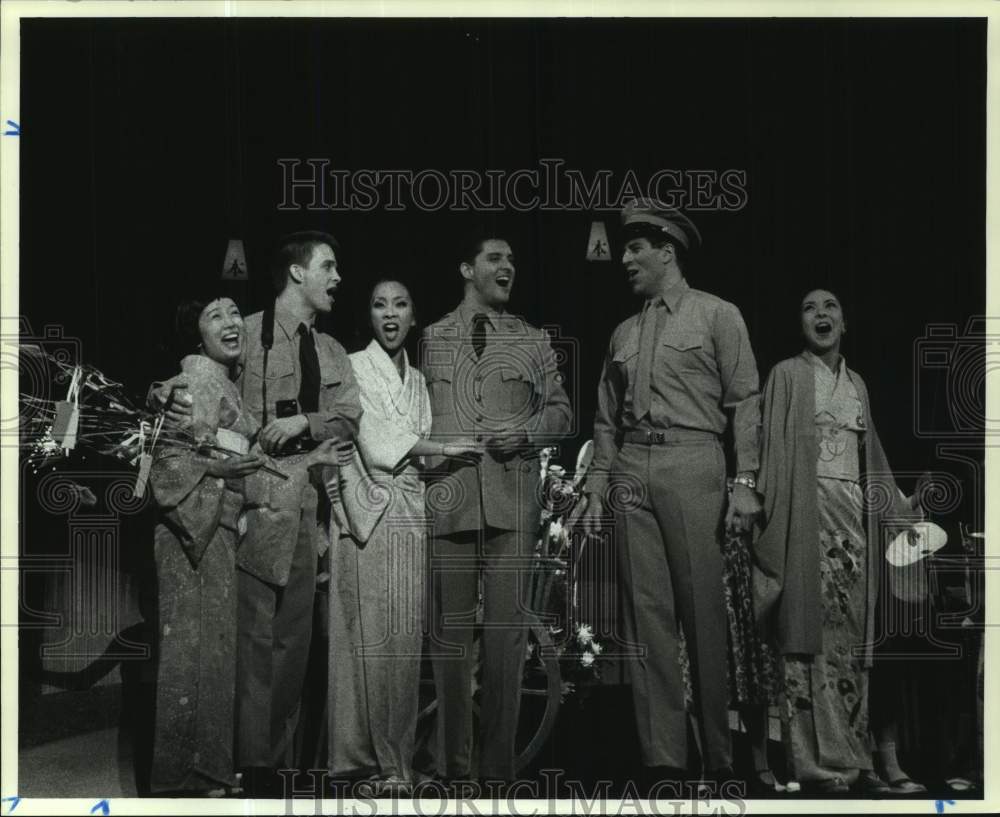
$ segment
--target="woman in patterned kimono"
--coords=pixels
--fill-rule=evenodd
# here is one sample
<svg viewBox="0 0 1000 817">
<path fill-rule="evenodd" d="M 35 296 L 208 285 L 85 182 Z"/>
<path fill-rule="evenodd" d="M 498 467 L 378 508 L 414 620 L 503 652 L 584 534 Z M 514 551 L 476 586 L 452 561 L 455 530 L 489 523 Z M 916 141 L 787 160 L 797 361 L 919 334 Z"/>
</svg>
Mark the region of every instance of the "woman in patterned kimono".
<svg viewBox="0 0 1000 817">
<path fill-rule="evenodd" d="M 351 535 L 343 536 L 331 555 L 330 698 L 330 772 L 337 777 L 371 776 L 366 787 L 376 795 L 410 788 L 418 707 L 419 676 L 426 600 L 425 573 L 427 526 L 420 458 L 425 455 L 460 457 L 479 456 L 479 448 L 470 440 L 431 441 L 431 405 L 422 373 L 411 366 L 404 345 L 416 319 L 409 290 L 397 280 L 382 280 L 375 285 L 369 300 L 369 317 L 373 338 L 366 348 L 349 356 L 360 389 L 363 411 L 357 442 L 359 454 L 376 488 L 368 486 L 370 518 L 360 524 L 351 519 Z"/>
<path fill-rule="evenodd" d="M 244 345 L 243 321 L 238 307 L 230 298 L 190 300 L 178 307 L 176 326 L 182 348 L 194 351 L 181 360 L 182 375 L 192 399 L 190 432 L 196 441 L 236 452 L 233 456 L 202 454 L 187 446 L 162 442 L 155 447 L 150 482 L 158 510 L 154 547 L 158 592 L 158 660 L 153 762 L 150 787 L 154 793 L 222 795 L 235 783 L 233 750 L 236 655 L 236 595 L 235 554 L 246 527 L 242 514 L 246 501 L 246 484 L 265 477 L 257 470 L 270 460 L 248 450 L 258 425 L 244 410 L 234 381 Z M 331 443 L 316 448 L 310 457 L 318 465 L 338 462 Z M 258 482 L 252 492 L 260 494 L 267 490 Z"/>
<path fill-rule="evenodd" d="M 757 618 L 773 639 L 781 658 L 779 671 L 784 688 L 781 709 L 785 746 L 792 773 L 807 791 L 824 794 L 847 792 L 852 785 L 868 795 L 888 790 L 872 771 L 868 715 L 868 683 L 884 537 L 891 525 L 904 530 L 917 514 L 898 490 L 872 422 L 866 386 L 858 374 L 847 367 L 839 351 L 845 323 L 837 296 L 824 289 L 807 293 L 801 304 L 801 323 L 807 349 L 774 367 L 765 386 L 762 409 L 762 455 L 758 487 L 764 498 L 764 514 L 753 551 L 754 593 Z"/>
</svg>

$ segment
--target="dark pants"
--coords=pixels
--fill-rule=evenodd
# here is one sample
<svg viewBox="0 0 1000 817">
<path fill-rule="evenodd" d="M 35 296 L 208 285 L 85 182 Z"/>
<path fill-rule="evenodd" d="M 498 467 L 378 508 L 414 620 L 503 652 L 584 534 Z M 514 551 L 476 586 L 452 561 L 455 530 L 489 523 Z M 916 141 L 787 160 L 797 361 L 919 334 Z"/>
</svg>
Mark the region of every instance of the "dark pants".
<svg viewBox="0 0 1000 817">
<path fill-rule="evenodd" d="M 527 633 L 522 591 L 529 572 L 533 542 L 530 534 L 490 529 L 484 532 L 435 537 L 432 541 L 431 570 L 433 609 L 431 628 L 431 646 L 438 702 L 438 772 L 446 777 L 465 778 L 472 773 L 473 712 L 472 679 L 474 668 L 473 642 L 480 572 L 483 578 L 483 627 L 480 645 L 482 669 L 480 711 L 480 742 L 479 777 L 510 780 L 515 778 L 514 752 Z"/>
<path fill-rule="evenodd" d="M 727 620 L 724 598 L 720 544 L 726 499 L 724 457 L 719 443 L 712 441 L 658 445 L 624 444 L 613 469 L 631 483 L 645 487 L 627 509 L 616 509 L 616 538 L 625 603 L 624 631 L 640 654 L 629 666 L 641 754 L 645 766 L 687 766 L 687 717 L 684 685 L 678 657 L 678 616 L 686 639 L 698 729 L 705 768 L 718 769 L 732 763 L 728 718 L 727 659 Z"/>
<path fill-rule="evenodd" d="M 311 510 L 301 516 L 288 582 L 284 587 L 269 584 L 242 570 L 237 570 L 238 592 L 237 756 L 239 767 L 291 768 L 293 763 L 294 734 L 297 725 L 311 638 L 317 561 L 315 541 L 315 512 Z"/>
</svg>

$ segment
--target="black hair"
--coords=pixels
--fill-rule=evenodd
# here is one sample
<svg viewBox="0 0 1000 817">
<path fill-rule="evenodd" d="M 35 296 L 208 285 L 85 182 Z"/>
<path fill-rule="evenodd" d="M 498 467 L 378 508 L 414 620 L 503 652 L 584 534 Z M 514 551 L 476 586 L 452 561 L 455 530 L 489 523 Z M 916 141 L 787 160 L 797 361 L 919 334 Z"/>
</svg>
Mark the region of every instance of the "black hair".
<svg viewBox="0 0 1000 817">
<path fill-rule="evenodd" d="M 473 265 L 476 258 L 482 250 L 485 243 L 492 240 L 504 241 L 511 245 L 514 243 L 505 237 L 506 231 L 499 229 L 500 225 L 490 226 L 484 226 L 480 225 L 466 233 L 459 246 L 459 261 Z"/>
<path fill-rule="evenodd" d="M 333 236 L 326 232 L 310 230 L 296 232 L 285 236 L 280 239 L 272 257 L 271 268 L 272 278 L 276 293 L 280 293 L 286 285 L 288 278 L 290 265 L 297 264 L 305 267 L 310 263 L 314 249 L 321 245 L 327 245 L 336 255 L 340 250 L 339 244 Z"/>
<path fill-rule="evenodd" d="M 186 297 L 177 304 L 174 320 L 174 348 L 178 357 L 198 353 L 202 341 L 199 326 L 200 317 L 205 308 L 214 301 L 223 298 L 229 298 L 239 306 L 238 301 L 223 282 L 219 281 L 217 286 L 208 286 L 201 291 Z"/>
<path fill-rule="evenodd" d="M 843 312 L 843 302 L 838 293 L 827 285 L 818 284 L 805 289 L 799 297 L 797 303 L 800 312 L 801 310 L 802 302 L 809 293 L 816 291 L 824 291 L 829 293 L 835 297 Z"/>
<path fill-rule="evenodd" d="M 420 335 L 420 331 L 415 331 L 419 325 L 419 314 L 413 287 L 406 276 L 387 273 L 371 277 L 371 283 L 364 288 L 364 300 L 359 311 L 359 315 L 363 315 L 356 334 L 363 349 L 374 337 L 370 319 L 370 308 L 372 295 L 376 287 L 383 283 L 392 282 L 398 283 L 404 287 L 409 294 L 414 321 L 405 343 L 411 361 L 415 362 L 415 350 Z"/>
</svg>

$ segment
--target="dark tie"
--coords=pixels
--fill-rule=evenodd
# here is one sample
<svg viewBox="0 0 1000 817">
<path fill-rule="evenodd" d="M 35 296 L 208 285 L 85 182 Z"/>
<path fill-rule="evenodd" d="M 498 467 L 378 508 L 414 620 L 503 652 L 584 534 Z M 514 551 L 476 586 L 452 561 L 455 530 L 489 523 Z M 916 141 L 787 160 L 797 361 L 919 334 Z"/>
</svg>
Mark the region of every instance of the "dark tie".
<svg viewBox="0 0 1000 817">
<path fill-rule="evenodd" d="M 472 325 L 472 346 L 477 359 L 481 358 L 484 349 L 486 344 L 486 332 L 485 328 L 489 319 L 485 313 L 476 313 L 473 318 Z"/>
<path fill-rule="evenodd" d="M 301 380 L 299 392 L 299 408 L 301 412 L 317 412 L 319 408 L 320 372 L 318 356 L 310 327 L 303 323 L 297 328 L 300 336 L 299 347 L 299 356 L 301 372 Z"/>
<path fill-rule="evenodd" d="M 633 395 L 633 414 L 636 420 L 641 420 L 651 409 L 651 377 L 655 359 L 656 346 L 659 335 L 663 311 L 658 308 L 659 301 L 648 303 L 640 320 L 639 352 L 636 368 L 636 378 Z"/>
</svg>

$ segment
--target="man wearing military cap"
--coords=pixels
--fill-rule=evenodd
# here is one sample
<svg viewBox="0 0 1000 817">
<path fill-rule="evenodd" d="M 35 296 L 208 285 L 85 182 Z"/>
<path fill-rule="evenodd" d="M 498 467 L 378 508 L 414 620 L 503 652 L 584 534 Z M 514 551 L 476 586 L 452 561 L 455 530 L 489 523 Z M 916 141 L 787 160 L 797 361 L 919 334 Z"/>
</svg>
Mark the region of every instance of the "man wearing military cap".
<svg viewBox="0 0 1000 817">
<path fill-rule="evenodd" d="M 720 548 L 724 525 L 734 531 L 748 527 L 761 506 L 754 489 L 758 462 L 759 378 L 745 323 L 736 306 L 689 286 L 684 275 L 689 255 L 701 243 L 698 229 L 682 212 L 650 200 L 633 200 L 622 210 L 625 246 L 622 260 L 632 291 L 643 298 L 643 307 L 614 330 L 600 380 L 594 430 L 594 457 L 587 490 L 589 503 L 582 522 L 586 531 L 599 530 L 607 502 L 616 513 L 615 536 L 625 602 L 625 633 L 640 653 L 629 665 L 642 759 L 646 767 L 687 767 L 685 690 L 679 663 L 678 632 L 683 629 L 690 665 L 702 763 L 706 772 L 722 773 L 731 765 L 727 677 L 727 627 Z M 731 423 L 738 475 L 727 509 L 726 467 L 721 438 Z"/>
</svg>

